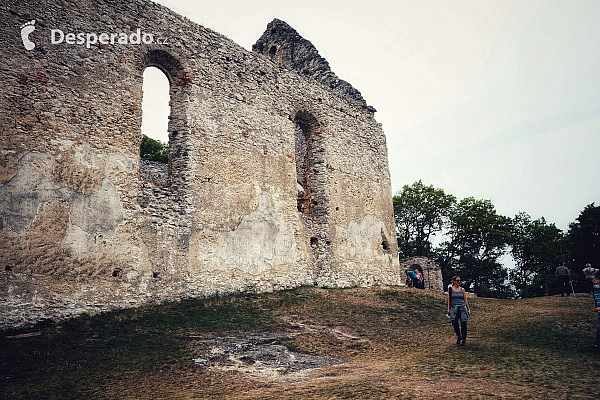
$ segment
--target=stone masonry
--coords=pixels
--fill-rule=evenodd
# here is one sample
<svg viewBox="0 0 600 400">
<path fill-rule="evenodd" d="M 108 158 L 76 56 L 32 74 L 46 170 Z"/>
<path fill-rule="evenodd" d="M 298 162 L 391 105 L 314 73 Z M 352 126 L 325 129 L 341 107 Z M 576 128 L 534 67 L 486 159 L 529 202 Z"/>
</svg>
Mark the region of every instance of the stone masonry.
<svg viewBox="0 0 600 400">
<path fill-rule="evenodd" d="M 381 126 L 374 118 L 374 110 L 350 84 L 338 78 L 313 46 L 283 21 L 273 20 L 250 53 L 225 37 L 188 20 L 159 5 L 145 0 L 41 0 L 33 2 L 0 2 L 1 79 L 0 133 L 0 329 L 91 313 L 193 297 L 249 291 L 271 291 L 306 285 L 339 287 L 402 283 L 398 267 L 386 142 Z M 150 65 L 164 71 L 170 82 L 169 165 L 162 166 L 140 161 L 142 73 Z M 80 34 L 113 35 L 113 42 L 77 43 Z M 167 41 L 135 44 L 138 31 Z M 52 44 L 52 30 L 60 29 L 68 40 Z M 129 43 L 114 41 L 125 36 Z"/>
</svg>

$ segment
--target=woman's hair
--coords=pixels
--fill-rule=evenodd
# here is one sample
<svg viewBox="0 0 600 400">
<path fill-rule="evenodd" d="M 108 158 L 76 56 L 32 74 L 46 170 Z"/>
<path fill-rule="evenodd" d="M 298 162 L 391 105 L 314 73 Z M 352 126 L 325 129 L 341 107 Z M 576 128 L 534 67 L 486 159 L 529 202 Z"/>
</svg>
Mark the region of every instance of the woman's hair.
<svg viewBox="0 0 600 400">
<path fill-rule="evenodd" d="M 460 276 L 456 275 L 452 277 L 452 282 L 453 282 L 458 278 L 460 278 Z"/>
</svg>

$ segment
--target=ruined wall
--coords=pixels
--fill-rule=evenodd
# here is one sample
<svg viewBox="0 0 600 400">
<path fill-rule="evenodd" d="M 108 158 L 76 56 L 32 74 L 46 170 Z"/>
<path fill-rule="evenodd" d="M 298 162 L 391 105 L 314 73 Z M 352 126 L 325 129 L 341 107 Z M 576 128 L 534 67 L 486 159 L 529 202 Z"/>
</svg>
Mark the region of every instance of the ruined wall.
<svg viewBox="0 0 600 400">
<path fill-rule="evenodd" d="M 423 275 L 423 281 L 425 289 L 428 289 L 440 292 L 444 292 L 445 290 L 441 269 L 434 261 L 426 257 L 412 257 L 400 260 L 400 270 L 404 272 L 409 269 L 413 269 L 414 266 L 418 266 Z"/>
<path fill-rule="evenodd" d="M 392 213 L 391 192 L 385 137 L 368 106 L 349 89 L 340 91 L 257 52 L 249 52 L 220 35 L 149 1 L 78 1 L 58 0 L 0 5 L 1 30 L 0 85 L 0 239 L 0 329 L 50 319 L 182 298 L 245 291 L 268 291 L 310 284 L 335 287 L 400 283 Z M 169 77 L 171 101 L 169 166 L 165 169 L 140 162 L 142 75 L 147 66 L 158 66 Z M 169 39 L 165 44 L 51 44 L 50 31 L 132 34 L 138 30 Z M 21 26 L 28 22 L 33 50 L 24 48 Z"/>
<path fill-rule="evenodd" d="M 367 105 L 360 92 L 347 82 L 341 79 L 331 70 L 328 62 L 318 52 L 312 43 L 299 35 L 297 31 L 283 21 L 275 19 L 267 25 L 266 30 L 253 46 L 253 51 L 263 54 L 274 62 L 316 81 L 320 82 L 334 92 L 342 95 L 361 106 L 375 112 L 374 108 Z"/>
</svg>

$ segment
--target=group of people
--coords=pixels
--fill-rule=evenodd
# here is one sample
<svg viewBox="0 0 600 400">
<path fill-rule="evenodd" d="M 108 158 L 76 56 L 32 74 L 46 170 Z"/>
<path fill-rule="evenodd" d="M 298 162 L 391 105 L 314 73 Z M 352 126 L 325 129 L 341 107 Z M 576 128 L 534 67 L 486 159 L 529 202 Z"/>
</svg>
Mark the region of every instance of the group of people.
<svg viewBox="0 0 600 400">
<path fill-rule="evenodd" d="M 467 324 L 471 311 L 468 301 L 465 289 L 461 287 L 461 280 L 460 276 L 454 276 L 451 283 L 448 287 L 447 308 L 447 317 L 451 320 L 454 331 L 456 335 L 456 344 L 466 346 L 467 330 Z M 586 287 L 592 295 L 598 318 L 595 347 L 600 348 L 600 280 L 598 276 L 599 269 L 593 268 L 588 262 L 583 270 L 586 283 Z M 569 296 L 568 283 L 571 283 L 571 277 L 569 269 L 561 264 L 555 271 L 561 292 L 561 298 L 565 293 Z M 423 276 L 416 266 L 414 269 L 406 271 L 407 279 L 407 285 L 422 289 L 424 288 L 423 280 Z"/>
<path fill-rule="evenodd" d="M 597 327 L 595 343 L 595 348 L 600 348 L 600 279 L 598 278 L 598 274 L 599 270 L 597 268 L 593 268 L 588 262 L 583 270 L 585 276 L 586 286 L 586 290 L 589 290 L 591 292 L 594 302 L 595 311 L 597 312 L 598 321 L 597 322 Z"/>
<path fill-rule="evenodd" d="M 592 267 L 590 263 L 587 263 L 585 268 L 582 271 L 585 277 L 586 290 L 589 294 L 591 292 L 594 302 L 594 308 L 597 313 L 598 320 L 597 323 L 597 328 L 595 342 L 595 347 L 600 349 L 600 280 L 598 276 L 599 269 Z M 570 272 L 569 274 L 569 280 L 570 278 Z"/>
<path fill-rule="evenodd" d="M 570 271 L 563 263 L 555 269 L 555 273 L 558 283 L 559 290 L 562 298 L 566 294 L 568 297 L 574 290 L 572 284 Z M 586 290 L 589 293 L 593 291 L 593 282 L 597 277 L 599 270 L 592 267 L 590 263 L 587 263 L 585 267 L 582 271 L 584 273 Z"/>
<path fill-rule="evenodd" d="M 414 287 L 420 289 L 424 289 L 424 279 L 422 274 L 416 265 L 413 269 L 407 269 L 406 272 L 406 285 L 410 287 Z"/>
</svg>

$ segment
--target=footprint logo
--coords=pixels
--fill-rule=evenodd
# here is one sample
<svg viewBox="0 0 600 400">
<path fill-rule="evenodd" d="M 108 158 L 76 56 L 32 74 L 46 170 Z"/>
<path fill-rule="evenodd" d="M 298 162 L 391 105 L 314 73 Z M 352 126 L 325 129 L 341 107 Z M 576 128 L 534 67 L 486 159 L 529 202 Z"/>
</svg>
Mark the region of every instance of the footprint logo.
<svg viewBox="0 0 600 400">
<path fill-rule="evenodd" d="M 21 37 L 26 50 L 33 50 L 35 46 L 35 43 L 30 40 L 29 41 L 29 36 L 35 29 L 35 20 L 34 20 L 27 22 L 20 27 L 21 31 Z"/>
</svg>

